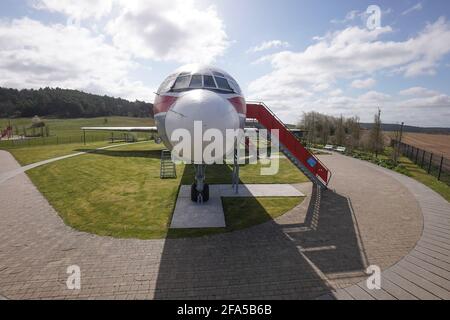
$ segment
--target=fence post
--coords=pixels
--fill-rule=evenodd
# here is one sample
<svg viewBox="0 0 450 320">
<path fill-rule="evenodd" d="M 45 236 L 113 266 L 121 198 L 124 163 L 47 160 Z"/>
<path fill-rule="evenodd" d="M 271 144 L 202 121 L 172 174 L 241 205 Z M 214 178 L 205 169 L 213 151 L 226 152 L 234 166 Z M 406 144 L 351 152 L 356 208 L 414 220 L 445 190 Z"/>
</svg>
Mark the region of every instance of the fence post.
<svg viewBox="0 0 450 320">
<path fill-rule="evenodd" d="M 428 174 L 430 174 L 431 170 L 432 161 L 433 157 L 433 152 L 432 154 L 431 152 L 430 157 L 428 168 Z"/>
<path fill-rule="evenodd" d="M 418 164 L 418 159 L 419 149 L 417 149 L 416 152 L 415 163 Z"/>
<path fill-rule="evenodd" d="M 424 162 L 425 150 L 423 150 L 422 159 L 421 164 L 422 169 L 424 165 Z"/>
<path fill-rule="evenodd" d="M 444 156 L 442 155 L 439 168 L 438 176 L 438 180 L 440 181 L 442 169 L 443 164 Z"/>
</svg>

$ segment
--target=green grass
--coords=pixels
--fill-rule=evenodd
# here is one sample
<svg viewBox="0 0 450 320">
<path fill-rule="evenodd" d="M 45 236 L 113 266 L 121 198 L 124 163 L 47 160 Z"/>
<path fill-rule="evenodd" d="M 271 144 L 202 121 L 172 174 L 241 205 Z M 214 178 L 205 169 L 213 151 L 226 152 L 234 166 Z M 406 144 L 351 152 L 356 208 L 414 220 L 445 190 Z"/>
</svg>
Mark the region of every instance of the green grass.
<svg viewBox="0 0 450 320">
<path fill-rule="evenodd" d="M 274 199 L 274 204 L 268 199 L 259 199 L 258 204 L 245 201 L 254 212 L 242 211 L 236 207 L 242 200 L 236 201 L 235 205 L 226 202 L 228 228 L 211 230 L 207 229 L 175 232 L 167 233 L 180 183 L 192 184 L 193 178 L 192 166 L 177 165 L 178 178 L 161 180 L 159 176 L 160 154 L 161 146 L 149 141 L 97 152 L 60 161 L 30 170 L 28 174 L 33 182 L 61 216 L 65 223 L 79 230 L 106 236 L 147 239 L 168 237 L 195 236 L 232 230 L 260 222 L 283 213 L 299 203 L 300 199 Z M 248 165 L 241 168 L 242 181 L 248 183 L 294 183 L 306 181 L 305 177 L 292 165 L 284 159 L 281 163 L 280 174 L 273 176 L 259 176 L 259 165 Z M 225 166 L 207 169 L 208 183 L 230 183 L 231 169 Z M 246 213 L 245 221 L 240 223 L 235 219 L 242 219 L 239 213 Z M 53 152 L 61 152 L 64 150 L 53 150 Z M 264 211 L 265 215 L 260 214 Z"/>
<path fill-rule="evenodd" d="M 50 128 L 50 133 L 52 136 L 65 137 L 78 137 L 82 135 L 80 127 L 87 126 L 154 126 L 154 121 L 150 118 L 118 117 L 114 116 L 112 117 L 80 118 L 70 119 L 60 119 L 40 117 Z M 4 118 L 0 120 L 0 128 L 5 128 L 11 120 L 12 126 L 18 125 L 20 135 L 22 126 L 29 127 L 31 126 L 31 118 L 4 119 Z M 107 123 L 103 123 L 105 118 L 107 118 Z"/>
<path fill-rule="evenodd" d="M 240 165 L 240 179 L 242 183 L 251 184 L 275 184 L 282 183 L 289 184 L 300 183 L 309 181 L 288 159 L 279 159 L 279 170 L 277 175 L 263 176 L 260 173 L 261 167 L 265 166 L 260 164 L 256 165 Z M 213 165 L 211 166 L 207 166 L 206 171 L 206 182 L 210 184 L 232 184 L 232 165 Z M 182 184 L 192 184 L 194 173 L 194 166 L 187 166 L 182 179 Z"/>
<path fill-rule="evenodd" d="M 0 140 L 0 149 L 11 150 L 18 148 L 43 147 L 47 145 L 53 145 L 83 143 L 84 139 L 89 143 L 105 141 L 109 140 L 111 136 L 111 132 L 95 131 L 87 131 L 85 136 L 80 128 L 84 126 L 154 126 L 154 121 L 150 118 L 116 117 L 106 117 L 107 122 L 104 121 L 105 117 L 99 117 L 96 118 L 60 119 L 48 118 L 40 118 L 50 127 L 50 136 L 45 138 L 39 137 L 18 141 L 10 140 Z M 18 134 L 22 136 L 23 132 L 22 127 L 31 127 L 31 118 L 19 118 L 11 120 L 11 124 L 18 127 Z M 149 134 L 145 133 L 133 133 L 133 135 L 139 139 L 148 138 Z M 0 128 L 4 128 L 9 124 L 9 119 L 0 119 Z M 124 132 L 114 132 L 115 139 L 123 139 Z M 15 128 L 13 133 L 16 134 Z"/>
<path fill-rule="evenodd" d="M 38 146 L 18 148 L 13 148 L 8 150 L 22 166 L 44 160 L 52 158 L 66 155 L 78 152 L 81 150 L 91 150 L 112 144 L 108 142 L 95 142 L 93 143 L 89 143 L 85 145 L 78 143 L 73 144 L 53 145 Z"/>
<path fill-rule="evenodd" d="M 407 158 L 402 156 L 399 160 L 400 164 L 404 167 L 404 172 L 399 172 L 409 176 L 429 187 L 436 192 L 443 196 L 446 200 L 450 202 L 450 186 L 443 182 L 438 180 L 437 178 L 429 174 L 423 169 Z"/>
</svg>

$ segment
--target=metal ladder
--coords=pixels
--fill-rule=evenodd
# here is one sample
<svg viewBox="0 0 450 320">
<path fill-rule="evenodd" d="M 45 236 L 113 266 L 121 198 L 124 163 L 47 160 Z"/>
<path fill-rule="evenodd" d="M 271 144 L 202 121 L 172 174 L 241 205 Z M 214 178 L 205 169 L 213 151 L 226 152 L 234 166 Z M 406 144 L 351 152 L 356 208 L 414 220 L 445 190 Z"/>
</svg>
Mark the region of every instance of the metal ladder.
<svg viewBox="0 0 450 320">
<path fill-rule="evenodd" d="M 171 156 L 171 152 L 168 150 L 162 150 L 161 152 L 160 173 L 160 178 L 163 179 L 171 178 L 175 178 L 177 177 L 176 172 L 176 168 L 175 164 L 172 160 Z"/>
</svg>

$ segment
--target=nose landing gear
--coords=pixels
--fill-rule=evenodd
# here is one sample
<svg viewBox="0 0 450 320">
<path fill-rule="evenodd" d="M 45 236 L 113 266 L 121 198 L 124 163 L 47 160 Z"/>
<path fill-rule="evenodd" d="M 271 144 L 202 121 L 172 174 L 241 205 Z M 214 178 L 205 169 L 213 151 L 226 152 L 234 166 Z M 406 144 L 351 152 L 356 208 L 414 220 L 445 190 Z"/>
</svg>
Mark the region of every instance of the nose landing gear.
<svg viewBox="0 0 450 320">
<path fill-rule="evenodd" d="M 198 165 L 195 165 L 195 181 L 191 186 L 191 200 L 200 204 L 208 201 L 209 199 L 209 185 L 205 183 L 205 170 L 206 166 L 202 164 Z"/>
<path fill-rule="evenodd" d="M 200 204 L 208 201 L 209 199 L 209 186 L 208 184 L 204 184 L 203 186 L 203 190 L 202 191 L 198 191 L 197 184 L 195 183 L 194 182 L 191 186 L 191 200 Z"/>
</svg>

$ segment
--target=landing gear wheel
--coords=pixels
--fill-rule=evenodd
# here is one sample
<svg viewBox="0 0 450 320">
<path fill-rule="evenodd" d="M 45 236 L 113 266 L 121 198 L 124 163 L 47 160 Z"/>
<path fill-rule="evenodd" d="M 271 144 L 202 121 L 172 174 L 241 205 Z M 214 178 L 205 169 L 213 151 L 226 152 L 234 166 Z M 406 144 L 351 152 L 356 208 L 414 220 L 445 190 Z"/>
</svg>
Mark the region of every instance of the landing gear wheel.
<svg viewBox="0 0 450 320">
<path fill-rule="evenodd" d="M 191 185 L 191 200 L 194 202 L 207 202 L 209 199 L 209 185 L 207 184 L 205 184 L 202 192 L 198 192 L 196 183 L 195 183 Z"/>
<path fill-rule="evenodd" d="M 210 185 L 206 184 L 204 185 L 204 189 L 202 193 L 204 203 L 205 201 L 206 203 L 209 199 L 209 186 Z"/>
</svg>

